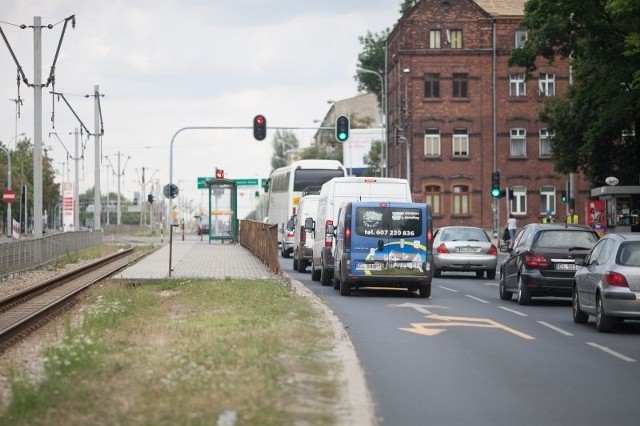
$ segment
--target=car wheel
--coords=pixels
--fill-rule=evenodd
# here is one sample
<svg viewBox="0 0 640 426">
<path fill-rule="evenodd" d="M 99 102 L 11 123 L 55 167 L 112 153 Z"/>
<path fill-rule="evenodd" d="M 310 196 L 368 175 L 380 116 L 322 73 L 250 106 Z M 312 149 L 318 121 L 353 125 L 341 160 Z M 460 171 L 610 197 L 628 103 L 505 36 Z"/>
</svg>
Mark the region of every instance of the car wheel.
<svg viewBox="0 0 640 426">
<path fill-rule="evenodd" d="M 345 296 L 349 296 L 351 293 L 351 285 L 343 281 L 339 284 L 340 295 Z"/>
<path fill-rule="evenodd" d="M 527 288 L 523 281 L 521 276 L 520 275 L 518 279 L 517 296 L 517 300 L 518 304 L 523 305 L 528 305 L 531 301 L 531 297 Z"/>
<path fill-rule="evenodd" d="M 293 260 L 293 269 L 297 271 L 298 271 L 299 260 L 297 258 L 294 253 Z"/>
<path fill-rule="evenodd" d="M 434 277 L 438 278 L 441 277 L 441 271 L 438 267 L 437 269 L 434 265 L 433 276 Z"/>
<path fill-rule="evenodd" d="M 321 267 L 320 273 L 320 277 L 321 285 L 326 286 L 330 285 L 331 284 L 330 279 L 330 275 L 328 271 L 328 270 L 323 267 Z"/>
<path fill-rule="evenodd" d="M 600 294 L 598 294 L 596 302 L 596 326 L 599 332 L 606 332 L 611 331 L 613 320 L 604 313 L 603 304 L 602 298 Z"/>
<path fill-rule="evenodd" d="M 314 281 L 319 281 L 320 279 L 320 270 L 318 270 L 316 269 L 314 264 L 312 262 L 311 269 L 311 279 Z"/>
<path fill-rule="evenodd" d="M 303 273 L 306 271 L 307 263 L 306 265 L 307 261 L 303 259 L 299 259 L 301 260 L 298 260 L 298 272 Z"/>
<path fill-rule="evenodd" d="M 285 258 L 289 258 L 290 256 L 290 252 L 286 249 L 285 248 L 282 252 L 282 257 Z"/>
<path fill-rule="evenodd" d="M 486 271 L 487 277 L 487 279 L 491 280 L 495 279 L 496 275 L 496 271 L 495 269 L 493 270 L 488 270 Z"/>
<path fill-rule="evenodd" d="M 431 290 L 432 286 L 431 284 L 427 284 L 419 287 L 418 292 L 420 298 L 429 298 L 431 295 Z"/>
<path fill-rule="evenodd" d="M 482 278 L 484 275 L 484 271 L 476 271 L 475 274 L 477 278 Z"/>
<path fill-rule="evenodd" d="M 501 273 L 501 275 L 499 287 L 499 295 L 501 300 L 511 300 L 512 298 L 513 293 L 511 292 L 506 290 L 506 282 L 505 284 L 504 274 Z"/>
<path fill-rule="evenodd" d="M 340 288 L 341 279 L 343 275 L 340 273 L 342 269 L 334 269 L 333 287 L 335 290 L 339 290 Z M 337 265 L 336 265 L 336 268 L 339 266 Z"/>
<path fill-rule="evenodd" d="M 574 323 L 584 324 L 588 322 L 588 314 L 581 310 L 579 300 L 578 294 L 576 286 L 574 286 L 572 296 L 572 315 Z"/>
</svg>

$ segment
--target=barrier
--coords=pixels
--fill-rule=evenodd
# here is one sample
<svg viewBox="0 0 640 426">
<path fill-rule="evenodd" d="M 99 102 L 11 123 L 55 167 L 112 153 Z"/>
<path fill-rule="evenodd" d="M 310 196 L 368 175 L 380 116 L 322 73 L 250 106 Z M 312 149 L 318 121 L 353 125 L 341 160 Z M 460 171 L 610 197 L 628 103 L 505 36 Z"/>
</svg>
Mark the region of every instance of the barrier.
<svg viewBox="0 0 640 426">
<path fill-rule="evenodd" d="M 279 263 L 278 254 L 277 229 L 277 224 L 271 225 L 251 220 L 240 220 L 239 243 L 250 251 L 275 274 L 282 275 L 283 272 Z"/>
</svg>

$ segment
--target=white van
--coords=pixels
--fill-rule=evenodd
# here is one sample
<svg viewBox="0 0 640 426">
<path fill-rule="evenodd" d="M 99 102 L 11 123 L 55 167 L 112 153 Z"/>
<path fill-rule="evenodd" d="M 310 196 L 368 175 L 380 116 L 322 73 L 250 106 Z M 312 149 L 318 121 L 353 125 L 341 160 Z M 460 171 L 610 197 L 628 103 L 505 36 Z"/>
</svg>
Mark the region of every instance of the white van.
<svg viewBox="0 0 640 426">
<path fill-rule="evenodd" d="M 313 231 L 305 229 L 305 222 L 307 218 L 315 219 L 317 215 L 317 211 L 320 195 L 318 194 L 309 194 L 303 196 L 299 202 L 295 228 L 295 233 L 293 249 L 293 269 L 303 273 L 311 262 L 313 247 Z"/>
<path fill-rule="evenodd" d="M 305 228 L 314 231 L 314 238 L 311 269 L 311 278 L 315 281 L 321 280 L 322 285 L 329 285 L 333 278 L 334 261 L 333 252 L 333 226 L 337 220 L 339 208 L 344 203 L 355 201 L 399 201 L 408 202 L 412 201 L 409 183 L 406 179 L 370 177 L 343 177 L 334 178 L 322 185 L 318 206 L 317 216 L 314 221 L 305 221 Z M 328 225 L 330 233 L 326 233 Z"/>
</svg>

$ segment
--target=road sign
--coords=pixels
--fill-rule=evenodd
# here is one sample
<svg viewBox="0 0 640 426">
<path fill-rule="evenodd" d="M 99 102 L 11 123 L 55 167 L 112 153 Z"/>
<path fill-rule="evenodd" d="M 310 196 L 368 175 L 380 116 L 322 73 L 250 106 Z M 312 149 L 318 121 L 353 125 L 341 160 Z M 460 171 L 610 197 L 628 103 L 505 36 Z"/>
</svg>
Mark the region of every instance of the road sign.
<svg viewBox="0 0 640 426">
<path fill-rule="evenodd" d="M 167 198 L 173 199 L 177 197 L 179 192 L 179 191 L 178 187 L 174 184 L 166 184 L 163 188 L 163 195 Z"/>
<path fill-rule="evenodd" d="M 15 201 L 16 195 L 15 197 L 15 192 L 10 189 L 6 189 L 3 193 L 3 201 L 7 203 L 11 203 Z"/>
<path fill-rule="evenodd" d="M 206 181 L 214 179 L 213 177 L 198 177 L 197 180 L 197 188 L 200 189 L 206 189 Z"/>
<path fill-rule="evenodd" d="M 259 182 L 259 178 L 248 178 L 246 179 L 234 179 L 236 185 L 241 186 L 258 186 Z"/>
</svg>

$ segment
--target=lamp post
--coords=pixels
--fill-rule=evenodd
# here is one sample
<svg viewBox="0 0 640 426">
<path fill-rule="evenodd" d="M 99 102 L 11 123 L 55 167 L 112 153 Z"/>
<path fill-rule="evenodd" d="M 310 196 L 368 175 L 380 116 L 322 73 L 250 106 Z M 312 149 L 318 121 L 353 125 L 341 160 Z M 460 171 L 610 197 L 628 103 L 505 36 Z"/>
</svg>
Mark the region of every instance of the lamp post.
<svg viewBox="0 0 640 426">
<path fill-rule="evenodd" d="M 373 70 L 357 67 L 356 70 L 357 72 L 374 74 L 380 79 L 381 85 L 381 98 L 382 120 L 382 127 L 384 136 L 382 143 L 382 160 L 381 175 L 386 178 L 387 175 L 387 154 L 388 150 L 387 143 L 387 138 L 386 125 L 387 121 L 386 110 L 386 93 L 384 77 L 378 72 Z"/>
<path fill-rule="evenodd" d="M 12 189 L 12 168 L 11 157 L 10 152 L 8 148 L 0 147 L 6 153 L 8 161 L 7 182 L 8 189 Z M 12 235 L 12 208 L 11 210 L 12 203 L 7 203 L 7 235 L 10 239 Z M 9 140 L 8 146 L 10 145 L 11 141 L 16 140 L 19 136 L 23 136 L 26 134 L 23 132 L 18 134 Z"/>
</svg>

